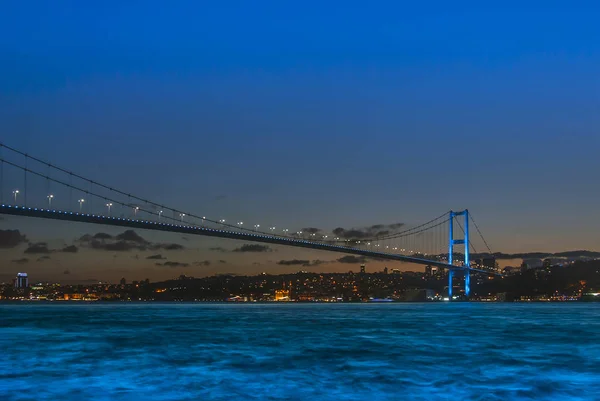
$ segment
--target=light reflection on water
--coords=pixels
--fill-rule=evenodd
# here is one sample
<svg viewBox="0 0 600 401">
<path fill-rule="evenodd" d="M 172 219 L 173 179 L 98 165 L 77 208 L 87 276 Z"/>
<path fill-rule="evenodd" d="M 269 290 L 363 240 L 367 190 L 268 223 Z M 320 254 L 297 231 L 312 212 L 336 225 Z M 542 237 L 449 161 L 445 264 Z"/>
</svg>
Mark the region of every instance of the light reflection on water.
<svg viewBox="0 0 600 401">
<path fill-rule="evenodd" d="M 600 304 L 482 304 L 478 303 L 428 304 L 147 304 L 0 304 L 0 400 L 338 400 L 600 400 Z"/>
</svg>

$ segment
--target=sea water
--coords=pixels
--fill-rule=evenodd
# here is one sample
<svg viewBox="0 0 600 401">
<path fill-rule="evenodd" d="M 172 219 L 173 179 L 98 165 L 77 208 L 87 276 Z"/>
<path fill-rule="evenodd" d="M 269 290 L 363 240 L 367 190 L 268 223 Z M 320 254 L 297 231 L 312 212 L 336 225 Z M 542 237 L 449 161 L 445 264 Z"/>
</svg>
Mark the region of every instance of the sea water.
<svg viewBox="0 0 600 401">
<path fill-rule="evenodd" d="M 375 304 L 159 304 L 148 303 L 41 304 L 0 304 L 0 400 L 362 400 L 600 400 L 600 304 L 485 304 L 481 303 Z"/>
</svg>

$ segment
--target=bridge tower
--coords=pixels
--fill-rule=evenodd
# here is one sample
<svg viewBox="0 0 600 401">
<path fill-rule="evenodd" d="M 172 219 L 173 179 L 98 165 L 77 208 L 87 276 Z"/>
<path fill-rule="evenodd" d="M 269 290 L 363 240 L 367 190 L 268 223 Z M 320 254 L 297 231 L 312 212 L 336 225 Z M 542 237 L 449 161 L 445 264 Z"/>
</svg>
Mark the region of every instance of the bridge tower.
<svg viewBox="0 0 600 401">
<path fill-rule="evenodd" d="M 470 294 L 470 262 L 469 243 L 470 245 L 469 236 L 469 215 L 468 208 L 460 212 L 449 211 L 449 241 L 448 264 L 453 265 L 453 259 L 454 245 L 464 245 L 464 263 L 465 285 L 465 294 L 468 298 Z M 464 239 L 454 239 L 454 218 L 457 216 L 464 216 Z M 449 269 L 448 278 L 449 276 L 448 291 L 449 299 L 452 300 L 453 270 Z"/>
</svg>

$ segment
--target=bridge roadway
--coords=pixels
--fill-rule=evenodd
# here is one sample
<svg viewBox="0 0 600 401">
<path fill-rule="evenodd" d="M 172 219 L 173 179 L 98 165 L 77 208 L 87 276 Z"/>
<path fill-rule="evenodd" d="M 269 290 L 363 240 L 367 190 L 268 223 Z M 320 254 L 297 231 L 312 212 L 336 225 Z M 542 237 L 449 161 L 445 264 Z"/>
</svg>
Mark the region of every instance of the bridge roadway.
<svg viewBox="0 0 600 401">
<path fill-rule="evenodd" d="M 297 247 L 358 255 L 373 258 L 399 261 L 423 265 L 427 265 L 454 270 L 463 271 L 463 267 L 451 265 L 441 262 L 401 255 L 366 250 L 331 244 L 327 244 L 299 239 L 284 237 L 265 235 L 261 233 L 243 232 L 237 232 L 190 225 L 165 223 L 148 220 L 140 220 L 66 211 L 36 208 L 32 208 L 2 204 L 0 208 L 0 214 L 58 220 L 115 226 L 195 235 L 199 235 L 255 242 Z M 487 274 L 498 274 L 493 272 L 471 268 L 471 272 L 479 272 Z"/>
</svg>

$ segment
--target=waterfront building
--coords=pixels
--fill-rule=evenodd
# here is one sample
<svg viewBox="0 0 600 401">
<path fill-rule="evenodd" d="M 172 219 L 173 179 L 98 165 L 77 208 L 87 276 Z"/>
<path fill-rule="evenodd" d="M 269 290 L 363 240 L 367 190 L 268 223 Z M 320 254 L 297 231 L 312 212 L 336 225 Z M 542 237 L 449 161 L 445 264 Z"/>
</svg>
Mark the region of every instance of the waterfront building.
<svg viewBox="0 0 600 401">
<path fill-rule="evenodd" d="M 26 288 L 29 286 L 28 283 L 28 277 L 27 273 L 17 273 L 17 276 L 15 280 L 15 288 Z"/>
</svg>

